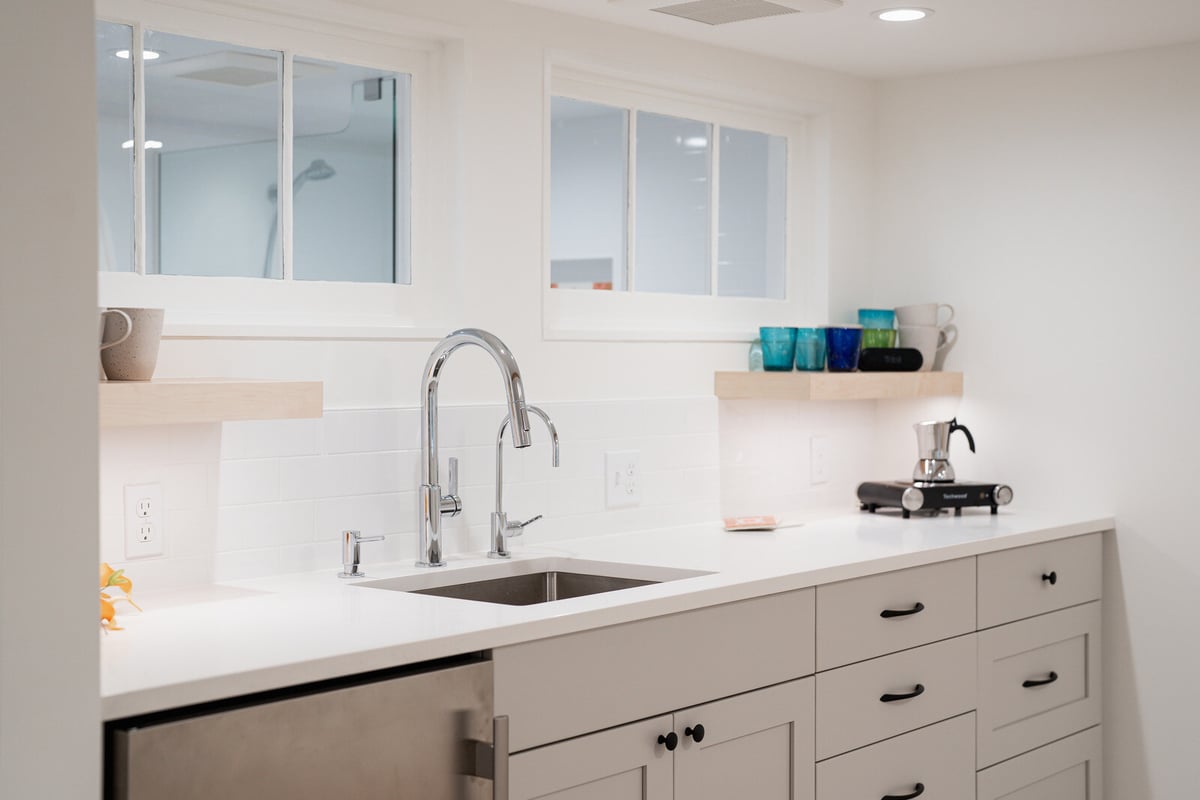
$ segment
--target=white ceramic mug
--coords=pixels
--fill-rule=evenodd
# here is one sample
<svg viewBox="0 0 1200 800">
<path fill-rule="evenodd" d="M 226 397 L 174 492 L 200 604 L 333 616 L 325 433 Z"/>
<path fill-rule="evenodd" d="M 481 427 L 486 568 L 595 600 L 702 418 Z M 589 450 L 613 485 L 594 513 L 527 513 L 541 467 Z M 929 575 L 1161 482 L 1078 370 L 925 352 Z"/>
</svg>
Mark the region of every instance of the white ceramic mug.
<svg viewBox="0 0 1200 800">
<path fill-rule="evenodd" d="M 956 343 L 958 336 L 958 331 L 956 326 L 952 324 L 942 326 L 938 342 L 938 346 L 934 360 L 933 371 L 942 371 L 944 367 L 946 356 Z"/>
<path fill-rule="evenodd" d="M 931 326 L 943 328 L 953 320 L 955 313 L 954 307 L 948 304 L 927 303 L 923 304 L 909 305 L 894 308 L 899 326 Z M 941 309 L 947 309 L 949 314 L 944 320 L 938 321 Z"/>
<path fill-rule="evenodd" d="M 905 348 L 912 348 L 920 351 L 922 358 L 922 364 L 919 371 L 923 372 L 932 371 L 942 331 L 935 325 L 901 325 L 899 329 L 899 346 Z"/>
<path fill-rule="evenodd" d="M 108 380 L 125 381 L 147 381 L 152 378 L 156 364 L 164 317 L 164 309 L 142 308 L 123 308 L 121 317 L 109 317 L 106 321 L 105 332 L 107 337 L 115 341 L 101 352 L 101 361 Z"/>
<path fill-rule="evenodd" d="M 99 352 L 123 343 L 132 333 L 132 322 L 128 314 L 121 309 L 109 308 L 99 308 L 98 313 L 98 319 L 99 327 L 98 334 Z M 105 342 L 106 321 L 105 317 L 111 314 L 123 318 L 125 323 L 123 334 L 111 341 Z M 99 380 L 107 380 L 102 361 L 99 367 Z"/>
</svg>

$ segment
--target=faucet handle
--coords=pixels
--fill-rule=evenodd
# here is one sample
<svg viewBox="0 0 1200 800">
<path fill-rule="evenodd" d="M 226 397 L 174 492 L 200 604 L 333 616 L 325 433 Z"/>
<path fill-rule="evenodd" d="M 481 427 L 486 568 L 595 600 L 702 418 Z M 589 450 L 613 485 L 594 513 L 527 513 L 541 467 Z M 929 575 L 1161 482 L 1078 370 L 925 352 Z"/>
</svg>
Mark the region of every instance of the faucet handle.
<svg viewBox="0 0 1200 800">
<path fill-rule="evenodd" d="M 444 516 L 454 517 L 461 513 L 462 507 L 461 499 L 458 494 L 459 481 L 458 476 L 458 457 L 450 457 L 448 468 L 448 493 L 440 497 L 440 513 Z"/>
<path fill-rule="evenodd" d="M 448 459 L 448 494 L 457 496 L 459 484 L 459 465 L 458 458 L 453 456 Z"/>
<path fill-rule="evenodd" d="M 511 537 L 521 535 L 525 527 L 543 518 L 543 514 L 539 514 L 523 522 L 507 523 L 507 535 Z"/>
</svg>

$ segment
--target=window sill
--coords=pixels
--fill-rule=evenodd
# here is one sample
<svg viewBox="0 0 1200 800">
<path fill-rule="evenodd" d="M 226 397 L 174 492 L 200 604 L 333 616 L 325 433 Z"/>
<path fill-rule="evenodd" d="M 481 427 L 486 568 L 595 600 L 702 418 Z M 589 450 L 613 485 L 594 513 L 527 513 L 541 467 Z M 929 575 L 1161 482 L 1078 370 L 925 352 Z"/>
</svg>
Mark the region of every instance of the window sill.
<svg viewBox="0 0 1200 800">
<path fill-rule="evenodd" d="M 172 315 L 169 311 L 164 327 L 163 337 L 169 339 L 246 339 L 269 340 L 413 340 L 438 341 L 450 331 L 446 328 L 407 324 L 394 318 L 346 317 L 331 317 L 314 321 L 311 317 L 306 319 L 286 318 L 211 317 L 192 314 Z"/>
</svg>

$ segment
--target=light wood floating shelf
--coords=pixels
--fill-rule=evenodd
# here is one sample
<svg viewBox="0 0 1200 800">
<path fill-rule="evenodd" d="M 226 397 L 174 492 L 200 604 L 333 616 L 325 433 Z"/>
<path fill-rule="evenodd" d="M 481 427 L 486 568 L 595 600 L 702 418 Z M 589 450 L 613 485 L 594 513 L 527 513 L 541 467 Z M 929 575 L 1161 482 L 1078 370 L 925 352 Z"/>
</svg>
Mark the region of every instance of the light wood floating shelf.
<svg viewBox="0 0 1200 800">
<path fill-rule="evenodd" d="M 714 390 L 717 397 L 731 399 L 843 400 L 895 399 L 962 395 L 963 377 L 962 372 L 867 372 L 839 373 L 794 371 L 790 372 L 715 372 Z"/>
<path fill-rule="evenodd" d="M 100 382 L 99 387 L 99 414 L 101 427 L 112 427 L 217 422 L 221 421 L 302 418 L 320 418 L 323 413 L 323 383 L 316 381 L 243 380 L 239 379 L 169 379 L 144 382 Z"/>
</svg>

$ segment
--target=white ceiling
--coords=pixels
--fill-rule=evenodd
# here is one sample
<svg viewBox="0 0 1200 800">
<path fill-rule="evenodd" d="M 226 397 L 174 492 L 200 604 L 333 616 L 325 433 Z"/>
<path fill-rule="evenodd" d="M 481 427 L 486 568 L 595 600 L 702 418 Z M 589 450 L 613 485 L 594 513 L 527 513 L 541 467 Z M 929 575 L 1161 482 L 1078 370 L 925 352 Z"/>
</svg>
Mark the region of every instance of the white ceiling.
<svg viewBox="0 0 1200 800">
<path fill-rule="evenodd" d="M 1195 41 L 1200 41 L 1200 0 L 917 0 L 912 4 L 936 10 L 935 15 L 916 23 L 882 23 L 870 15 L 873 10 L 904 5 L 903 0 L 848 0 L 838 9 L 820 13 L 802 13 L 738 22 L 714 27 L 648 10 L 646 0 L 517 0 L 527 4 L 863 76 L 877 78 L 898 77 L 1034 61 Z M 682 0 L 664 0 L 653 5 L 667 5 Z"/>
</svg>

